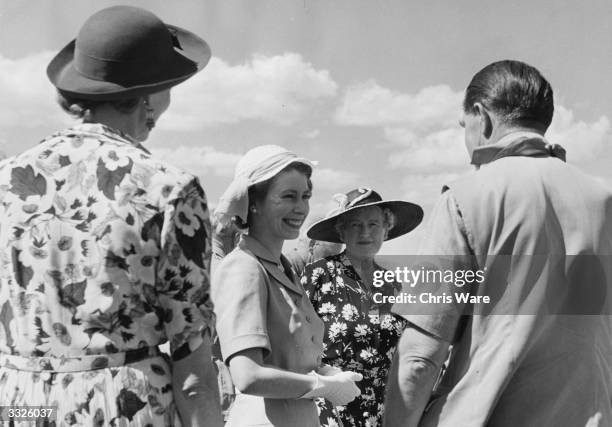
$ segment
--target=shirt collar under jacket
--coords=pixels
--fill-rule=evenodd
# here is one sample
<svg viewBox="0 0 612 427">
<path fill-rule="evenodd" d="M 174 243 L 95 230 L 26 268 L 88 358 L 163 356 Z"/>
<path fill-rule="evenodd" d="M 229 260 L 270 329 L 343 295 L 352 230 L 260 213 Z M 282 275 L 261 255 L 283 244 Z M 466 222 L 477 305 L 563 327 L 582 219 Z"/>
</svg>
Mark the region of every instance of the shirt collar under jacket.
<svg viewBox="0 0 612 427">
<path fill-rule="evenodd" d="M 471 163 L 478 166 L 492 162 L 500 158 L 514 156 L 543 157 L 557 157 L 565 162 L 565 149 L 557 144 L 551 144 L 541 135 L 535 132 L 523 131 L 513 132 L 503 137 L 496 143 L 475 148 L 472 155 Z"/>
</svg>

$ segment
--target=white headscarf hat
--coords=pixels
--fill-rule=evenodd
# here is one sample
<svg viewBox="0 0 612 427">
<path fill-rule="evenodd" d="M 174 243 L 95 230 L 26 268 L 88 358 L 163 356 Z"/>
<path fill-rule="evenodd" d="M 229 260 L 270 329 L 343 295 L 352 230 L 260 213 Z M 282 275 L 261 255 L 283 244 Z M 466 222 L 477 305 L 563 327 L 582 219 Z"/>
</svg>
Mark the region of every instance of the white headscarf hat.
<svg viewBox="0 0 612 427">
<path fill-rule="evenodd" d="M 237 163 L 233 180 L 221 197 L 214 215 L 217 225 L 224 227 L 229 225 L 233 217 L 239 217 L 245 224 L 247 220 L 249 204 L 248 195 L 248 190 L 251 186 L 265 181 L 274 177 L 286 167 L 293 163 L 300 163 L 308 166 L 312 169 L 316 166 L 316 162 L 300 157 L 283 147 L 272 145 L 262 145 L 249 150 Z"/>
</svg>

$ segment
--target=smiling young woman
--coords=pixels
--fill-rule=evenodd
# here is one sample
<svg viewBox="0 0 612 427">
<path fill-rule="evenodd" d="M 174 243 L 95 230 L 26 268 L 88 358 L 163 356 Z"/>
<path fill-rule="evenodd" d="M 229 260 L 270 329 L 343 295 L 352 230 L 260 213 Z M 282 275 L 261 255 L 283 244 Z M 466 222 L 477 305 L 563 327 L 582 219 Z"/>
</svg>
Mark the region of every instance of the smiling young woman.
<svg viewBox="0 0 612 427">
<path fill-rule="evenodd" d="M 283 241 L 297 238 L 301 227 L 308 214 L 312 185 L 310 181 L 313 164 L 278 146 L 262 146 L 249 151 L 238 164 L 234 180 L 221 198 L 215 215 L 218 224 L 225 225 L 230 221 L 246 231 L 235 249 L 225 257 L 214 271 L 212 284 L 221 353 L 239 393 L 229 415 L 228 426 L 270 426 L 311 427 L 320 426 L 313 398 L 324 397 L 338 404 L 346 404 L 360 394 L 355 382 L 361 375 L 324 366 L 321 361 L 323 326 L 286 258 L 281 253 Z"/>
<path fill-rule="evenodd" d="M 275 177 L 266 182 L 253 186 L 250 192 L 253 203 L 250 208 L 249 225 L 249 235 L 266 244 L 269 247 L 280 253 L 284 240 L 297 239 L 300 229 L 309 212 L 309 201 L 311 196 L 312 184 L 309 177 L 309 169 L 303 164 L 295 163 L 288 166 Z"/>
</svg>

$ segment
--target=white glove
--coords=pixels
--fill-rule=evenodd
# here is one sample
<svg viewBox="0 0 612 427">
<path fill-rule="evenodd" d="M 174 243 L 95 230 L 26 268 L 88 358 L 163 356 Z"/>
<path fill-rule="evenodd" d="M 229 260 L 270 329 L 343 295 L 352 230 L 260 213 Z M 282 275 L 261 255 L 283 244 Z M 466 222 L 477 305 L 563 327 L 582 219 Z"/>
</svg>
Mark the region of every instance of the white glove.
<svg viewBox="0 0 612 427">
<path fill-rule="evenodd" d="M 317 397 L 323 397 L 335 406 L 345 405 L 353 400 L 360 395 L 360 390 L 354 382 L 359 381 L 363 378 L 361 374 L 350 371 L 344 371 L 328 376 L 320 375 L 315 372 L 308 374 L 315 376 L 317 380 L 315 387 L 309 392 L 300 397 L 311 399 Z"/>
<path fill-rule="evenodd" d="M 343 372 L 342 369 L 328 364 L 322 364 L 316 371 L 317 374 L 325 376 L 329 376 L 337 374 Z"/>
</svg>

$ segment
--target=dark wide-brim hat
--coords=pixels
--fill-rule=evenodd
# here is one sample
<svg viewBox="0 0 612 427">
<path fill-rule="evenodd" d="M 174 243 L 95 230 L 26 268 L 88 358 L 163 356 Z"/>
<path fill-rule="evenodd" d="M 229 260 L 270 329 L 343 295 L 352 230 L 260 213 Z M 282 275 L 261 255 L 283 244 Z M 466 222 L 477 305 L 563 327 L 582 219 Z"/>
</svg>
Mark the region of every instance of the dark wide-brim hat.
<svg viewBox="0 0 612 427">
<path fill-rule="evenodd" d="M 395 224 L 388 232 L 386 240 L 390 240 L 405 234 L 417 227 L 421 223 L 423 216 L 423 210 L 419 205 L 404 201 L 396 200 L 390 200 L 384 201 L 379 193 L 369 188 L 362 187 L 351 191 L 345 194 L 340 194 L 333 197 L 339 202 L 339 207 L 330 212 L 326 218 L 315 223 L 308 229 L 307 236 L 312 239 L 338 243 L 343 243 L 336 229 L 336 223 L 339 218 L 349 212 L 362 208 L 370 206 L 377 206 L 384 209 L 388 209 L 395 215 Z"/>
<path fill-rule="evenodd" d="M 55 87 L 65 95 L 78 98 L 104 101 L 132 98 L 162 91 L 183 82 L 206 66 L 211 56 L 211 51 L 206 42 L 194 34 L 181 28 L 165 24 L 154 14 L 144 9 L 128 6 L 114 6 L 102 10 L 91 16 L 82 26 L 76 38 L 61 50 L 50 62 L 47 69 L 47 75 Z"/>
</svg>

